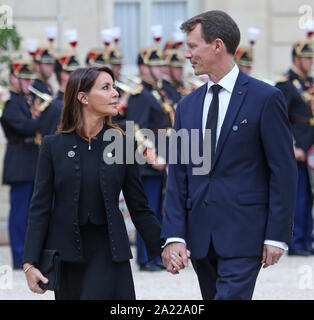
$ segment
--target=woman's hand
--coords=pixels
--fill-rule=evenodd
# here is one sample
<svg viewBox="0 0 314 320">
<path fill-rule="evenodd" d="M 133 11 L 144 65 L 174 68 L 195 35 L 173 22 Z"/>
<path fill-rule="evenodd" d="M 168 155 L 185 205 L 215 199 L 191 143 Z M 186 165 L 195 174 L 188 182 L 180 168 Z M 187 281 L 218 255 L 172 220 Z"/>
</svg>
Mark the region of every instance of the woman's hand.
<svg viewBox="0 0 314 320">
<path fill-rule="evenodd" d="M 42 294 L 43 294 L 47 291 L 40 288 L 38 283 L 41 281 L 46 284 L 48 283 L 48 279 L 44 277 L 40 271 L 40 270 L 35 267 L 31 267 L 26 273 L 26 276 L 29 289 L 33 292 L 35 293 Z M 23 265 L 23 269 L 25 270 L 31 265 L 26 263 L 26 264 Z"/>
</svg>

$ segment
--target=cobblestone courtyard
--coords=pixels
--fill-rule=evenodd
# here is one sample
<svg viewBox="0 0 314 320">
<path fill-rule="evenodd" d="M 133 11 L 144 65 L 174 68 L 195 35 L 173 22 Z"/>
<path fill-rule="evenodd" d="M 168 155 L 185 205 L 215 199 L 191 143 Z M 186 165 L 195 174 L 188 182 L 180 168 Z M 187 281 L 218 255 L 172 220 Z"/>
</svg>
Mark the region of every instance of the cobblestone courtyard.
<svg viewBox="0 0 314 320">
<path fill-rule="evenodd" d="M 258 278 L 254 294 L 253 299 L 258 300 L 312 300 L 314 297 L 314 279 L 313 275 L 314 267 L 314 257 L 292 257 L 284 256 L 276 266 L 266 269 L 262 269 Z M 139 272 L 138 268 L 135 264 L 135 259 L 131 260 L 137 297 L 138 300 L 199 300 L 201 297 L 196 277 L 191 265 L 185 270 L 176 276 L 169 274 L 165 271 L 151 273 L 147 272 Z M 53 292 L 48 292 L 43 295 L 38 295 L 33 293 L 28 290 L 24 274 L 22 271 L 13 271 L 13 284 L 12 289 L 3 289 L 3 282 L 1 278 L 3 275 L 2 266 L 11 264 L 10 250 L 8 246 L 0 246 L 0 300 L 49 300 L 54 299 Z"/>
</svg>

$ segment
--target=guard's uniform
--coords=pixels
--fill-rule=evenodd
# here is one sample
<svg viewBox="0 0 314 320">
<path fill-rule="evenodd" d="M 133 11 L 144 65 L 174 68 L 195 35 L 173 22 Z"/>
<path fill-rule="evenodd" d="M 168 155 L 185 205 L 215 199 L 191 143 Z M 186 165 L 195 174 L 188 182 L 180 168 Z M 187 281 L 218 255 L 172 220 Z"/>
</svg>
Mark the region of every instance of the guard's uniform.
<svg viewBox="0 0 314 320">
<path fill-rule="evenodd" d="M 161 96 L 158 91 L 153 85 L 143 81 L 132 93 L 128 101 L 128 105 L 126 109 L 126 119 L 129 121 L 133 121 L 140 129 L 145 128 L 152 130 L 157 135 L 158 129 L 165 129 L 171 127 L 170 119 L 161 106 L 162 104 Z M 161 222 L 162 218 L 162 190 L 165 172 L 156 170 L 150 164 L 140 165 L 140 172 L 144 187 L 145 192 L 148 199 L 149 205 Z M 140 266 L 144 266 L 148 263 L 148 259 L 144 243 L 137 232 L 136 242 L 137 250 L 137 262 Z M 160 256 L 149 263 L 152 265 L 160 265 L 161 261 Z M 156 59 L 160 59 L 155 54 L 154 50 L 151 50 L 151 56 L 153 60 L 154 55 Z M 150 54 L 146 52 L 145 54 L 149 62 L 149 58 Z M 157 150 L 157 139 L 156 139 L 155 147 Z M 138 60 L 142 60 L 140 56 Z M 143 61 L 138 63 L 144 63 Z M 158 155 L 158 150 L 156 152 Z"/>
<path fill-rule="evenodd" d="M 173 72 L 173 68 L 181 68 L 183 69 L 185 61 L 184 56 L 181 49 L 174 43 L 173 48 L 165 50 L 164 57 L 165 55 L 165 61 L 168 66 L 170 71 L 170 75 L 171 79 L 164 79 L 162 87 L 167 94 L 168 98 L 172 101 L 175 107 L 178 102 L 184 95 L 184 85 L 182 80 L 179 82 L 174 79 Z"/>
<path fill-rule="evenodd" d="M 47 108 L 41 113 L 40 133 L 43 138 L 46 135 L 53 134 L 57 131 L 59 124 L 64 103 L 64 90 L 60 88 L 54 97 L 52 101 Z M 57 56 L 55 61 L 54 72 L 58 78 L 58 73 L 63 72 L 61 71 L 70 73 L 79 68 L 80 66 L 79 62 L 75 54 L 71 53 L 64 53 Z"/>
<path fill-rule="evenodd" d="M 249 75 L 253 66 L 253 53 L 252 48 L 246 47 L 239 47 L 236 52 L 235 57 L 235 61 L 237 64 L 240 70 L 244 72 Z"/>
<path fill-rule="evenodd" d="M 122 66 L 123 60 L 122 52 L 121 52 L 116 43 L 116 47 L 109 47 L 105 52 L 106 60 L 111 67 L 114 73 L 116 80 L 116 82 L 117 90 L 119 94 L 119 98 L 120 98 L 130 90 L 122 88 L 123 84 L 126 87 L 119 79 Z M 125 105 L 120 104 L 119 107 L 119 113 L 115 116 L 112 117 L 112 121 L 118 124 L 124 131 L 125 129 L 126 116 L 125 111 Z"/>
<path fill-rule="evenodd" d="M 54 64 L 55 60 L 54 56 L 50 48 L 46 47 L 39 47 L 34 56 L 34 62 L 35 62 L 39 63 L 40 67 L 40 69 L 42 64 Z M 37 77 L 34 81 L 32 86 L 39 91 L 50 95 L 53 96 L 53 90 L 51 85 L 39 75 L 37 75 Z M 32 94 L 35 100 L 36 96 Z"/>
<path fill-rule="evenodd" d="M 276 85 L 284 93 L 287 102 L 289 118 L 292 125 L 292 129 L 295 147 L 300 148 L 306 153 L 314 142 L 314 119 L 311 108 L 311 99 L 313 99 L 313 78 L 309 77 L 303 78 L 292 70 L 290 70 L 281 78 Z M 298 186 L 296 206 L 294 220 L 294 232 L 293 243 L 288 250 L 308 250 L 312 249 L 312 231 L 313 227 L 312 210 L 313 202 L 306 162 L 298 161 Z M 309 42 L 298 42 L 294 47 L 294 54 L 303 57 L 313 57 L 313 50 Z"/>
<path fill-rule="evenodd" d="M 40 117 L 36 119 L 32 119 L 32 115 L 30 111 L 30 106 L 24 96 L 12 90 L 10 91 L 11 97 L 6 103 L 1 119 L 1 124 L 7 140 L 7 144 L 4 159 L 2 183 L 10 186 L 9 235 L 14 268 L 21 268 L 24 248 L 24 242 L 26 231 L 29 206 L 33 191 L 37 160 L 39 149 L 35 142 L 35 137 L 40 125 Z M 22 61 L 13 61 L 11 71 L 17 78 L 33 78 L 36 76 L 32 73 L 30 64 Z"/>
</svg>

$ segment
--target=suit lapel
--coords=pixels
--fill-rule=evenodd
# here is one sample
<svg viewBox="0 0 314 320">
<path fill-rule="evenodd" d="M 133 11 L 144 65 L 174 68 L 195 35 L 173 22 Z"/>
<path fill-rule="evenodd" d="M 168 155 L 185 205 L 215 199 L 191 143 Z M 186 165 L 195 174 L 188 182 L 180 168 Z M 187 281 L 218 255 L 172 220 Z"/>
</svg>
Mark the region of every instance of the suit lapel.
<svg viewBox="0 0 314 320">
<path fill-rule="evenodd" d="M 227 111 L 221 130 L 213 162 L 212 169 L 213 169 L 217 161 L 223 148 L 225 142 L 229 134 L 235 119 L 241 107 L 247 92 L 248 76 L 244 74 L 244 73 L 240 71 L 232 93 L 231 97 Z"/>
</svg>

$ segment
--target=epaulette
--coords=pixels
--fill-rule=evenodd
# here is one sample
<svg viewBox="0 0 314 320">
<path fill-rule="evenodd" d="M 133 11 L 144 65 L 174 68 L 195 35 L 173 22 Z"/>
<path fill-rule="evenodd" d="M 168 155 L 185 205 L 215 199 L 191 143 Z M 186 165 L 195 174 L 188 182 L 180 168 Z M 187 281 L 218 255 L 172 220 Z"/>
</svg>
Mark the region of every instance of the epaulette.
<svg viewBox="0 0 314 320">
<path fill-rule="evenodd" d="M 280 79 L 277 79 L 276 83 L 280 83 L 288 81 L 290 79 L 285 75 L 282 76 L 278 78 Z"/>
<path fill-rule="evenodd" d="M 142 84 L 137 85 L 133 90 L 132 89 L 130 93 L 132 94 L 130 95 L 137 95 L 141 93 L 143 91 L 144 87 Z"/>
</svg>

